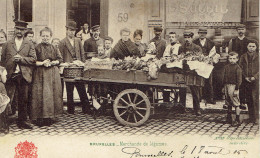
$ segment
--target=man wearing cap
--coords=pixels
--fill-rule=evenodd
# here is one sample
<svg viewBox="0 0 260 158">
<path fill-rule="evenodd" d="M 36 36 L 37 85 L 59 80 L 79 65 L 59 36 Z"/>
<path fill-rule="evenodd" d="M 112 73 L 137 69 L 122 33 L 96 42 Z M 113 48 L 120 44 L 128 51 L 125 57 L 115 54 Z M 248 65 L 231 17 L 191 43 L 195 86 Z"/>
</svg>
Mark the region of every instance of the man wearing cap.
<svg viewBox="0 0 260 158">
<path fill-rule="evenodd" d="M 159 60 L 162 56 L 163 58 L 163 54 L 166 48 L 166 42 L 167 44 L 166 40 L 161 37 L 161 36 L 163 29 L 160 27 L 155 27 L 154 30 L 155 37 L 149 41 L 149 43 L 154 42 L 156 47 L 156 56 Z"/>
<path fill-rule="evenodd" d="M 229 43 L 228 49 L 230 53 L 231 52 L 234 51 L 238 53 L 240 60 L 241 55 L 242 55 L 247 52 L 247 48 L 248 42 L 249 41 L 247 37 L 245 37 L 246 28 L 244 24 L 239 24 L 236 29 L 238 34 L 238 36 L 230 40 Z M 243 108 L 244 109 L 245 109 L 246 99 L 246 95 L 244 90 L 247 88 L 245 88 L 246 82 L 244 78 L 243 77 L 242 83 L 239 89 L 239 96 L 241 104 Z"/>
<path fill-rule="evenodd" d="M 2 65 L 6 68 L 7 72 L 7 79 L 6 86 L 7 92 L 12 104 L 14 97 L 15 92 L 17 91 L 18 99 L 18 119 L 17 124 L 19 128 L 33 129 L 31 125 L 27 120 L 28 112 L 29 110 L 27 105 L 28 103 L 28 90 L 29 86 L 32 81 L 32 67 L 36 61 L 36 55 L 34 45 L 26 39 L 24 39 L 24 32 L 27 26 L 27 23 L 23 21 L 16 21 L 15 24 L 14 39 L 7 42 L 3 45 L 2 52 Z"/>
<path fill-rule="evenodd" d="M 205 27 L 200 27 L 198 31 L 199 36 L 200 37 L 192 42 L 194 43 L 202 48 L 202 52 L 204 56 L 208 56 L 213 58 L 216 54 L 216 50 L 214 42 L 207 38 L 206 39 L 207 32 L 207 28 Z M 211 74 L 208 79 L 205 80 L 205 85 L 202 92 L 202 96 L 206 101 L 208 103 L 212 104 L 216 104 L 215 100 L 213 99 L 214 97 L 213 83 L 213 79 L 212 74 Z"/>
<path fill-rule="evenodd" d="M 76 22 L 72 21 L 70 21 L 66 26 L 66 37 L 62 40 L 61 41 L 59 45 L 59 49 L 63 58 L 63 62 L 66 63 L 71 63 L 76 60 L 81 60 L 79 61 L 85 62 L 84 54 L 84 50 L 80 39 L 75 37 L 76 27 Z M 77 90 L 81 101 L 83 114 L 84 113 L 86 113 L 88 107 L 90 110 L 89 103 L 89 102 L 86 91 L 85 86 L 83 83 L 78 83 L 66 82 L 67 98 L 68 113 L 73 114 L 74 114 L 75 110 L 75 108 L 73 98 L 74 86 Z"/>
<path fill-rule="evenodd" d="M 184 37 L 185 41 L 184 45 L 182 45 L 179 49 L 179 54 L 185 54 L 194 52 L 195 53 L 202 53 L 202 51 L 201 47 L 197 45 L 192 42 L 193 41 L 193 37 L 194 33 L 187 29 L 185 30 L 184 31 Z M 194 111 L 197 116 L 201 115 L 200 108 L 200 87 L 196 86 L 190 86 L 190 88 L 192 95 L 193 101 L 193 105 Z M 180 102 L 184 102 L 186 98 L 186 89 L 182 89 L 184 88 L 180 89 Z M 184 69 L 188 66 L 185 62 L 184 64 Z"/>
<path fill-rule="evenodd" d="M 91 35 L 91 38 L 87 39 L 84 43 L 84 50 L 88 55 L 90 52 L 94 52 L 94 56 L 97 56 L 98 54 L 98 46 L 100 45 L 104 45 L 104 41 L 100 36 L 100 26 L 98 25 L 96 25 L 92 27 L 90 31 Z"/>
<path fill-rule="evenodd" d="M 239 24 L 241 25 L 238 25 L 236 29 L 238 34 L 238 36 L 234 38 L 229 41 L 229 45 L 228 48 L 229 52 L 234 51 L 238 53 L 240 59 L 240 56 L 246 52 L 247 52 L 247 49 L 248 39 L 246 36 L 245 38 L 246 28 L 244 24 Z"/>
</svg>

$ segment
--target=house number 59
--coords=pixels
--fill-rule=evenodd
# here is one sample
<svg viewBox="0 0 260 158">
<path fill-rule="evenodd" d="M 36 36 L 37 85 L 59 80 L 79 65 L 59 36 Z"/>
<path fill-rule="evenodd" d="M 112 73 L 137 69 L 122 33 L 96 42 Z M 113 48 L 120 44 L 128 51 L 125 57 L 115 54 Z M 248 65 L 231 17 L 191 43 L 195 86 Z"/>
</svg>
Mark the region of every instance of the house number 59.
<svg viewBox="0 0 260 158">
<path fill-rule="evenodd" d="M 126 13 L 119 13 L 118 16 L 118 22 L 127 22 L 128 20 L 128 14 Z"/>
</svg>

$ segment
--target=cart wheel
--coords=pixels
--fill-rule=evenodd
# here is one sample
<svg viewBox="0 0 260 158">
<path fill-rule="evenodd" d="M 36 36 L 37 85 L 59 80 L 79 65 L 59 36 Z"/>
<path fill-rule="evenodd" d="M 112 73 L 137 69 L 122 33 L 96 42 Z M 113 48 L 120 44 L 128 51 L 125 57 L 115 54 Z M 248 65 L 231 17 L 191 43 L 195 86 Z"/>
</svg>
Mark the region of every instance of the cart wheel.
<svg viewBox="0 0 260 158">
<path fill-rule="evenodd" d="M 145 121 L 147 121 L 150 115 L 151 104 L 148 98 L 142 91 L 135 89 L 126 89 L 119 93 L 116 98 L 113 105 L 113 109 L 116 119 L 122 124 L 128 126 L 138 126 L 142 125 Z"/>
</svg>

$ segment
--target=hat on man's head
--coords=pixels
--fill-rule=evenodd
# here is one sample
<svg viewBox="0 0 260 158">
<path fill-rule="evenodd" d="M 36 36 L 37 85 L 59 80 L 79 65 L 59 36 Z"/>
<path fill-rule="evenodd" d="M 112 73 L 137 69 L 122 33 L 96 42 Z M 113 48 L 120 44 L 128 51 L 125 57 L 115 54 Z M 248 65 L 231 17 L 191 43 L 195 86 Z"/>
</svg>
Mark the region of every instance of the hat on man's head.
<svg viewBox="0 0 260 158">
<path fill-rule="evenodd" d="M 198 31 L 198 33 L 207 33 L 207 28 L 205 27 L 200 27 Z"/>
<path fill-rule="evenodd" d="M 77 23 L 74 21 L 68 21 L 66 27 L 67 28 L 74 30 L 78 29 L 77 28 Z"/>
<path fill-rule="evenodd" d="M 96 31 L 100 29 L 100 26 L 99 25 L 95 25 L 91 27 L 92 32 L 93 31 Z"/>
<path fill-rule="evenodd" d="M 15 22 L 15 28 L 22 29 L 27 29 L 27 25 L 29 24 L 24 21 L 18 21 L 20 20 L 16 21 Z"/>
<path fill-rule="evenodd" d="M 161 27 L 154 27 L 154 31 L 162 32 L 163 28 Z"/>
<path fill-rule="evenodd" d="M 184 29 L 183 36 L 185 37 L 186 36 L 193 37 L 194 33 L 189 29 Z"/>
<path fill-rule="evenodd" d="M 236 26 L 236 29 L 241 28 L 245 28 L 247 27 L 243 24 L 240 24 Z"/>
</svg>

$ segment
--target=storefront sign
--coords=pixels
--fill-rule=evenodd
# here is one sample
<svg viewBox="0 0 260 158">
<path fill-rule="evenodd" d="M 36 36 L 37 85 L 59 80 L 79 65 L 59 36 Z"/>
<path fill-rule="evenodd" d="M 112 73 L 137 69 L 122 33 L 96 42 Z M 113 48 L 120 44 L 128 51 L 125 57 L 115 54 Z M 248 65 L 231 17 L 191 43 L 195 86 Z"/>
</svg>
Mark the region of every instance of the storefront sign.
<svg viewBox="0 0 260 158">
<path fill-rule="evenodd" d="M 166 22 L 240 22 L 241 20 L 241 14 L 242 0 L 166 0 Z"/>
</svg>

